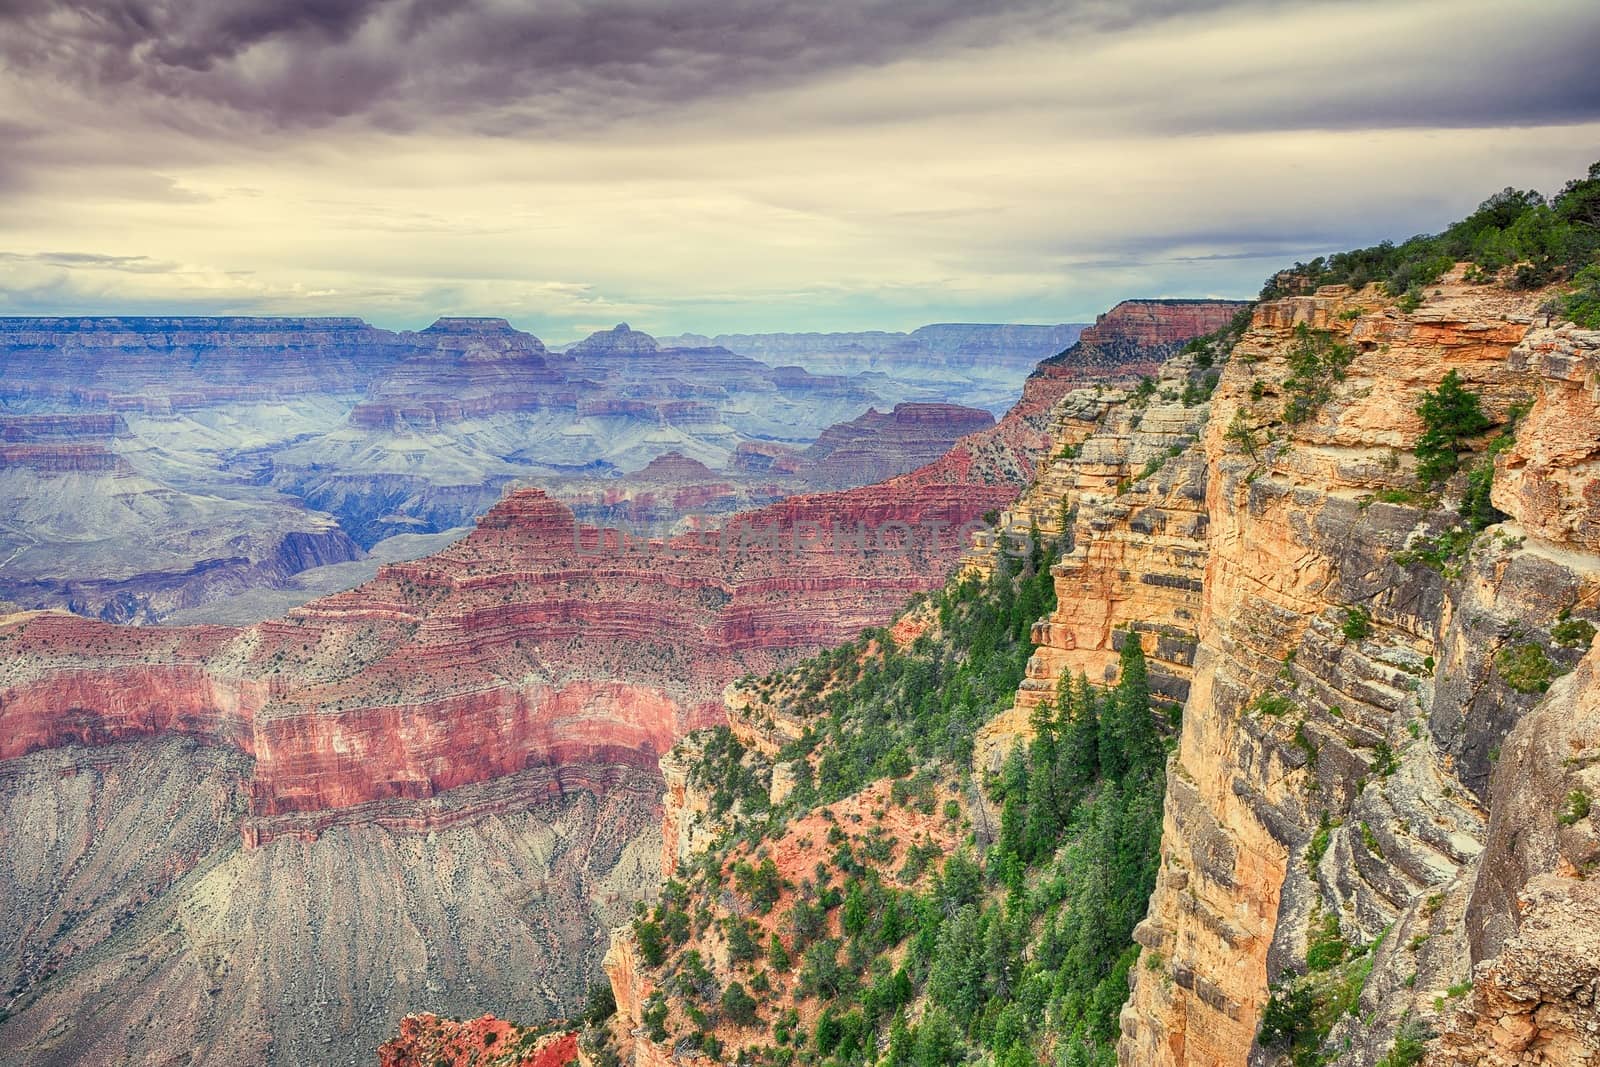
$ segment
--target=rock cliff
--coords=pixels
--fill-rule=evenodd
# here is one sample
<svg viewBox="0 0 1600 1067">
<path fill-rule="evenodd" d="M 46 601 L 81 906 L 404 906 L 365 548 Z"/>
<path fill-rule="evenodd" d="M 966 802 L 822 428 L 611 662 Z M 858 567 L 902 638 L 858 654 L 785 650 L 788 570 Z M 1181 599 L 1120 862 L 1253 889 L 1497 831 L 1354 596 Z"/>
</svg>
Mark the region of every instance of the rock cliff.
<svg viewBox="0 0 1600 1067">
<path fill-rule="evenodd" d="M 1530 875 L 1559 866 L 1548 849 L 1535 864 L 1500 864 L 1487 856 L 1496 817 L 1522 826 L 1510 795 L 1556 811 L 1564 794 L 1510 770 L 1501 755 L 1553 678 L 1574 665 L 1585 624 L 1563 621 L 1593 611 L 1600 564 L 1583 535 L 1593 506 L 1582 501 L 1588 458 L 1600 446 L 1590 429 L 1562 432 L 1589 404 L 1574 381 L 1593 380 L 1593 337 L 1547 323 L 1541 295 L 1463 283 L 1454 272 L 1409 313 L 1371 292 L 1336 287 L 1262 304 L 1222 375 L 1203 440 L 1208 522 L 1193 674 L 1179 748 L 1169 773 L 1161 878 L 1137 937 L 1154 964 L 1136 971 L 1120 1054 L 1124 1064 L 1273 1064 L 1292 1047 L 1319 1050 L 1328 1062 L 1367 1065 L 1440 1025 L 1440 1011 L 1468 989 L 1472 964 L 1497 956 L 1515 924 L 1515 898 Z M 1451 373 L 1481 397 L 1486 426 L 1508 436 L 1491 450 L 1492 432 L 1477 435 L 1463 467 L 1493 468 L 1493 500 L 1504 519 L 1476 535 L 1435 496 L 1418 491 L 1411 453 L 1424 427 L 1416 414 L 1421 397 Z M 1321 1006 L 1318 1026 L 1258 1041 L 1264 1008 L 1284 1013 L 1297 995 Z M 1485 1011 L 1519 965 L 1515 954 L 1478 968 Z M 1359 996 L 1360 1023 L 1328 1009 L 1341 980 Z M 1467 1048 L 1473 1023 L 1461 1021 L 1455 1047 Z M 1320 385 L 1306 370 L 1320 362 Z"/>
<path fill-rule="evenodd" d="M 405 336 L 375 328 L 355 318 L 46 318 L 0 317 L 0 394 L 13 403 L 63 403 L 160 414 L 246 399 L 279 398 L 327 392 L 357 395 L 413 348 Z"/>
<path fill-rule="evenodd" d="M 971 583 L 1028 575 L 1038 537 L 1057 544 L 1053 604 L 1031 628 L 1035 648 L 1011 700 L 973 735 L 976 781 L 1006 782 L 1017 749 L 1077 690 L 1072 678 L 1119 684 L 1135 654 L 1156 712 L 1183 710 L 1168 768 L 1149 911 L 1132 931 L 1116 1058 L 1127 1066 L 1279 1067 L 1304 1062 L 1348 1067 L 1600 1063 L 1589 877 L 1600 858 L 1591 818 L 1598 660 L 1589 650 L 1600 617 L 1594 427 L 1600 336 L 1562 323 L 1547 311 L 1549 295 L 1447 273 L 1412 305 L 1336 284 L 1261 303 L 1244 318 L 1230 308 L 1139 383 L 1075 390 L 1068 383 L 1012 424 L 1054 439 L 1032 485 L 964 558 Z M 907 955 L 871 960 L 871 935 L 832 925 L 835 907 L 901 861 L 864 863 L 854 837 L 891 805 L 870 791 L 892 780 L 903 796 L 924 779 L 958 782 L 910 757 L 854 797 L 859 821 L 822 803 L 833 775 L 874 748 L 865 723 L 882 714 L 851 657 L 871 661 L 882 645 L 855 645 L 793 674 L 744 682 L 727 694 L 731 731 L 693 736 L 670 754 L 663 870 L 679 872 L 688 894 L 617 934 L 606 966 L 620 1006 L 610 1037 L 637 1064 L 770 1054 L 771 1044 L 823 1052 L 865 1025 L 880 1049 L 920 1047 L 929 1016 L 995 997 L 965 1038 L 991 1048 L 1049 997 L 1026 983 L 1039 959 L 1059 950 L 1055 919 L 1028 928 L 1018 1019 L 1001 1012 L 994 926 L 914 944 Z M 782 980 L 729 931 L 753 920 L 751 939 L 781 938 L 811 913 L 791 910 L 790 925 L 768 929 L 755 865 L 815 838 L 794 821 L 820 815 L 843 891 L 779 863 L 778 883 L 818 902 L 830 950 Z M 1419 475 L 1418 443 L 1444 423 L 1427 421 L 1425 398 L 1469 395 L 1450 464 L 1432 484 Z M 977 787 L 950 798 L 978 850 L 1028 831 Z M 948 627 L 962 596 L 951 589 L 871 639 L 910 650 Z M 991 865 L 993 907 L 1045 907 L 1067 883 Z M 649 925 L 710 906 L 714 922 L 691 925 L 684 948 L 653 946 Z M 870 973 L 861 985 L 816 985 L 838 951 Z M 927 717 L 908 662 L 891 692 Z M 1070 1029 L 1081 1002 L 1050 1002 L 1043 1023 Z M 750 1013 L 728 989 L 761 985 L 753 1031 L 737 1019 Z M 904 996 L 906 1019 L 894 1022 L 878 996 Z M 1058 1055 L 1069 1030 L 1028 1050 Z M 887 905 L 881 888 L 868 906 L 868 931 Z M 903 959 L 910 985 L 885 984 Z"/>
</svg>

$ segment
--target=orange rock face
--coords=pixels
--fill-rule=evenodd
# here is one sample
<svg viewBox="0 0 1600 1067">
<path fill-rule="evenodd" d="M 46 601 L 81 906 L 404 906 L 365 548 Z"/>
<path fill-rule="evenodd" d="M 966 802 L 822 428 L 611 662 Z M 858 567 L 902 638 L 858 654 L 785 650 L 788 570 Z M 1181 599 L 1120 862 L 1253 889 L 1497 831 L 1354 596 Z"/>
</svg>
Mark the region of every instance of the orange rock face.
<svg viewBox="0 0 1600 1067">
<path fill-rule="evenodd" d="M 1307 927 L 1331 911 L 1350 944 L 1379 945 L 1359 1015 L 1332 1039 L 1359 1047 L 1362 1064 L 1383 1057 L 1401 1020 L 1437 1021 L 1434 1007 L 1467 968 L 1462 913 L 1485 835 L 1486 780 L 1508 730 L 1536 696 L 1507 686 L 1493 660 L 1502 643 L 1550 627 L 1563 605 L 1591 605 L 1597 564 L 1584 535 L 1595 519 L 1586 459 L 1597 447 L 1580 337 L 1532 326 L 1541 295 L 1466 284 L 1452 274 L 1412 313 L 1402 313 L 1377 293 L 1333 287 L 1264 304 L 1226 365 L 1199 448 L 1206 457 L 1202 537 L 1193 674 L 1178 753 L 1169 768 L 1161 870 L 1147 917 L 1134 935 L 1147 952 L 1123 1015 L 1119 1060 L 1129 1067 L 1223 1067 L 1272 1059 L 1254 1044 L 1270 978 L 1305 964 Z M 1493 499 L 1511 519 L 1436 568 L 1407 563 L 1406 554 L 1460 522 L 1454 509 L 1417 493 L 1411 452 L 1422 429 L 1417 404 L 1452 369 L 1479 397 L 1492 422 L 1503 425 L 1514 406 L 1532 404 L 1513 447 L 1498 457 Z M 1301 323 L 1348 347 L 1348 367 L 1310 417 L 1292 424 L 1282 418 L 1292 388 L 1286 366 Z M 1574 655 L 1551 642 L 1550 654 L 1565 662 Z M 1556 1062 L 1487 1058 L 1460 1063 Z"/>
<path fill-rule="evenodd" d="M 1596 373 L 1600 373 L 1600 351 L 1594 347 L 1593 334 L 1582 334 L 1569 327 L 1551 332 L 1542 331 L 1516 350 L 1512 358 L 1540 378 L 1540 394 L 1510 449 L 1501 457 L 1494 492 L 1494 504 L 1517 517 L 1525 528 L 1544 539 L 1593 551 L 1600 550 L 1600 475 L 1596 475 L 1596 460 L 1600 455 L 1600 399 L 1595 390 Z"/>
<path fill-rule="evenodd" d="M 578 1061 L 577 1035 L 571 1031 L 541 1034 L 489 1015 L 476 1019 L 459 1022 L 424 1013 L 410 1015 L 401 1020 L 398 1036 L 379 1048 L 379 1067 L 552 1067 L 565 1067 Z"/>
</svg>

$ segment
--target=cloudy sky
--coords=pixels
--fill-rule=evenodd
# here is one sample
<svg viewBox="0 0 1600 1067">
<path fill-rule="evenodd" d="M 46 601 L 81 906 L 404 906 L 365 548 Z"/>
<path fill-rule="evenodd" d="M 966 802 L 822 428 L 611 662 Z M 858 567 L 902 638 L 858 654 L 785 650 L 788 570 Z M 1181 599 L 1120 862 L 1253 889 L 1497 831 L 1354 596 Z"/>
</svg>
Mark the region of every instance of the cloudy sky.
<svg viewBox="0 0 1600 1067">
<path fill-rule="evenodd" d="M 1275 266 L 1327 251 L 1438 228 L 1506 184 L 1552 191 L 1600 157 L 1600 7 L 1591 0 L 1431 0 L 1308 4 L 1267 0 L 525 0 L 0 0 L 0 313 L 353 313 L 390 327 L 423 325 L 438 314 L 495 314 L 557 341 L 624 319 L 652 332 L 911 327 L 928 321 L 1078 321 L 1127 296 L 1251 295 Z"/>
</svg>

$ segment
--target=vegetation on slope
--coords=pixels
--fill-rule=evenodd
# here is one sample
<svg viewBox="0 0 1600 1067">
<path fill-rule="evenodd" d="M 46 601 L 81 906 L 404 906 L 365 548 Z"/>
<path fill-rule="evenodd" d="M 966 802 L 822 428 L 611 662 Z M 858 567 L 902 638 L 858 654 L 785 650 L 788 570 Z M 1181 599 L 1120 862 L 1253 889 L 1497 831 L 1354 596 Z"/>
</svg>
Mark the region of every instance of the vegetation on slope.
<svg viewBox="0 0 1600 1067">
<path fill-rule="evenodd" d="M 752 1063 L 942 1067 L 982 1054 L 1009 1067 L 1051 1060 L 1076 1067 L 1113 1063 L 1118 1017 L 1138 950 L 1130 938 L 1153 887 L 1159 844 L 1166 746 L 1151 707 L 1143 653 L 1136 638 L 1124 641 L 1119 685 L 1103 690 L 1080 678 L 1033 712 L 1033 743 L 1018 744 L 994 781 L 972 780 L 973 738 L 979 726 L 1011 704 L 1031 650 L 1030 625 L 1054 607 L 1053 548 L 1033 535 L 1026 552 L 988 579 L 959 580 L 908 613 L 937 623 L 901 647 L 883 631 L 747 686 L 772 712 L 805 720 L 803 733 L 776 755 L 798 786 L 776 807 L 765 796 L 773 767 L 721 729 L 710 737 L 694 776 L 711 788 L 733 831 L 669 886 L 659 905 L 634 924 L 642 955 L 659 968 L 661 994 L 644 1013 L 653 1038 L 677 1048 Z M 887 839 L 880 823 L 856 834 L 834 813 L 865 794 L 949 825 L 956 848 Z M 783 877 L 773 853 L 789 851 L 794 828 L 821 813 L 832 853 L 804 877 Z M 727 967 L 708 966 L 706 932 L 726 948 Z"/>
<path fill-rule="evenodd" d="M 1425 291 L 1457 262 L 1471 262 L 1468 280 L 1485 283 L 1500 281 L 1514 288 L 1531 289 L 1570 279 L 1577 290 L 1563 300 L 1560 313 L 1589 328 L 1600 328 L 1600 196 L 1600 162 L 1591 166 L 1586 178 L 1570 181 L 1561 192 L 1548 200 L 1536 191 L 1508 188 L 1484 201 L 1474 213 L 1437 235 L 1420 235 L 1397 245 L 1390 241 L 1301 263 L 1267 281 L 1261 299 L 1272 299 L 1329 284 L 1347 284 L 1357 289 L 1378 282 L 1409 311 L 1419 304 Z"/>
</svg>

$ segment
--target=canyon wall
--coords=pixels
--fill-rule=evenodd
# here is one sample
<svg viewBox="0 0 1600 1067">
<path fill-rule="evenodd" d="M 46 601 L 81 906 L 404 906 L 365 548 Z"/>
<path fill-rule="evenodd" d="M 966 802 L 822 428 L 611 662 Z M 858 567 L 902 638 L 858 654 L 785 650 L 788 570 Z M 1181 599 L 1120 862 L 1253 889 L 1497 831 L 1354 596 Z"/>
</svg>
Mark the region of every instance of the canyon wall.
<svg viewBox="0 0 1600 1067">
<path fill-rule="evenodd" d="M 1218 335 L 1169 355 L 1144 384 L 1061 389 L 1020 424 L 1055 441 L 1033 484 L 963 558 L 982 577 L 1035 528 L 1064 544 L 1053 570 L 1057 606 L 1032 629 L 1036 649 L 1012 705 L 977 733 L 977 770 L 995 772 L 1038 708 L 1072 674 L 1111 682 L 1125 642 L 1141 642 L 1156 707 L 1184 708 L 1167 774 L 1158 878 L 1143 921 L 1116 1053 L 1127 1067 L 1284 1067 L 1292 1063 L 1500 1067 L 1599 1063 L 1592 876 L 1600 857 L 1591 811 L 1600 654 L 1589 650 L 1600 608 L 1596 462 L 1600 455 L 1600 336 L 1557 322 L 1541 309 L 1550 294 L 1466 282 L 1456 269 L 1408 310 L 1376 289 L 1333 287 L 1259 304 L 1248 323 L 1220 315 Z M 650 967 L 628 931 L 617 932 L 607 964 L 620 1009 L 609 1036 L 635 1064 L 701 1061 L 703 1041 L 659 1042 L 651 1032 L 691 1033 L 696 1018 L 662 982 L 684 964 Z M 701 768 L 715 765 L 700 734 L 670 754 L 661 865 L 697 876 L 708 856 L 745 855 Z M 1450 376 L 1479 398 L 1486 424 L 1458 442 L 1459 468 L 1440 488 L 1420 486 L 1414 450 L 1424 429 L 1418 405 Z M 771 771 L 765 799 L 781 805 L 795 785 L 778 753 L 805 736 L 808 722 L 753 700 L 749 686 L 728 691 L 731 735 Z M 809 862 L 803 842 L 846 840 L 894 807 L 867 792 L 812 832 L 773 837 L 769 854 Z M 777 982 L 773 1016 L 802 1035 L 821 1022 L 818 1011 Z M 690 940 L 719 988 L 737 973 L 715 928 Z M 995 816 L 977 790 L 952 799 L 979 844 L 992 839 Z M 726 1049 L 752 1047 L 767 1037 L 721 1021 L 707 1031 Z M 912 642 L 937 620 L 911 610 L 892 627 L 890 640 Z M 826 687 L 793 707 L 825 706 Z M 726 886 L 736 875 L 725 868 L 705 884 Z M 1487 491 L 1487 501 L 1466 509 L 1463 495 Z M 905 826 L 895 839 L 938 830 Z"/>
<path fill-rule="evenodd" d="M 285 397 L 320 392 L 358 394 L 414 347 L 405 337 L 352 318 L 111 318 L 0 317 L 0 373 L 6 397 L 14 401 L 103 407 L 111 410 L 168 413 L 237 400 Z"/>
<path fill-rule="evenodd" d="M 1193 674 L 1179 749 L 1170 766 L 1160 880 L 1138 937 L 1150 965 L 1136 969 L 1119 1057 L 1125 1065 L 1228 1065 L 1288 1062 L 1285 1047 L 1257 1044 L 1258 1025 L 1273 988 L 1330 996 L 1330 980 L 1304 972 L 1311 943 L 1351 954 L 1332 974 L 1358 983 L 1359 1015 L 1338 1020 L 1320 1045 L 1327 1062 L 1368 1067 L 1386 1054 L 1400 1033 L 1426 1035 L 1461 998 L 1474 964 L 1494 957 L 1517 922 L 1516 894 L 1532 875 L 1560 867 L 1549 850 L 1513 875 L 1484 857 L 1497 836 L 1485 820 L 1516 817 L 1507 793 L 1558 806 L 1557 786 L 1509 769 L 1502 755 L 1553 678 L 1574 665 L 1582 649 L 1562 638 L 1569 613 L 1593 615 L 1600 565 L 1583 533 L 1593 523 L 1588 466 L 1600 443 L 1570 420 L 1593 404 L 1593 340 L 1538 313 L 1542 296 L 1464 284 L 1452 273 L 1415 312 L 1403 313 L 1378 294 L 1335 287 L 1262 305 L 1224 370 L 1201 445 L 1207 466 L 1205 561 Z M 1464 466 L 1495 464 L 1493 500 L 1508 516 L 1475 537 L 1440 499 L 1417 490 L 1411 451 L 1422 429 L 1417 402 L 1452 370 L 1479 395 L 1492 424 L 1515 425 L 1515 444 L 1484 459 L 1485 434 Z M 1307 351 L 1323 352 L 1326 390 L 1301 421 L 1284 418 L 1290 405 L 1311 394 L 1303 368 Z M 1518 964 L 1515 955 L 1479 968 L 1481 1004 Z M 1458 1022 L 1455 1048 L 1469 1046 L 1474 1023 Z M 1555 1056 L 1481 1062 L 1577 1062 Z M 1551 686 L 1551 701 L 1583 676 Z M 1519 1032 L 1519 1055 L 1538 1042 Z"/>
<path fill-rule="evenodd" d="M 395 559 L 395 538 L 464 529 L 516 484 L 538 483 L 569 502 L 584 521 L 624 525 L 635 533 L 675 534 L 692 515 L 726 515 L 800 492 L 868 484 L 931 462 L 978 422 L 882 421 L 837 432 L 852 441 L 830 461 L 810 465 L 775 459 L 758 470 L 737 462 L 741 447 L 798 454 L 831 426 L 850 424 L 872 405 L 946 400 L 960 387 L 954 379 L 914 385 L 889 363 L 870 374 L 813 374 L 798 365 L 774 366 L 714 345 L 666 346 L 624 324 L 558 352 L 500 318 L 442 318 L 423 330 L 391 333 L 351 318 L 0 318 L 0 497 L 15 502 L 16 514 L 0 535 L 0 598 L 30 609 L 59 608 L 120 623 L 152 623 L 224 602 L 211 617 L 240 618 L 240 603 L 291 604 L 336 584 L 339 566 L 372 555 Z M 650 463 L 672 453 L 704 466 L 712 475 L 665 493 Z M 1011 397 L 1027 368 L 1009 365 L 988 380 Z M 285 591 L 283 596 L 237 596 L 265 589 Z"/>
</svg>

